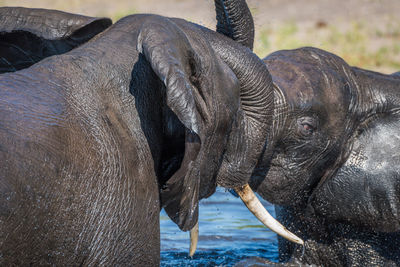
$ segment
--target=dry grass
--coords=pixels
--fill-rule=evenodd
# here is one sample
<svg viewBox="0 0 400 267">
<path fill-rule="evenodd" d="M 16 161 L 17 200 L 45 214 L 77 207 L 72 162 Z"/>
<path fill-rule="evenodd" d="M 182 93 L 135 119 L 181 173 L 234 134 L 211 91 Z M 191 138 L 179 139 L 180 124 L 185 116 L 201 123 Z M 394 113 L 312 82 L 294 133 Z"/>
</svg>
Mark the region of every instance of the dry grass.
<svg viewBox="0 0 400 267">
<path fill-rule="evenodd" d="M 312 25 L 302 25 L 302 30 L 294 21 L 288 21 L 275 27 L 264 27 L 260 29 L 256 39 L 255 52 L 261 56 L 266 55 L 274 51 L 282 49 L 292 49 L 304 46 L 314 46 L 329 51 L 338 55 L 345 59 L 350 65 L 360 66 L 364 68 L 382 71 L 388 73 L 394 72 L 400 70 L 400 20 L 393 20 L 384 25 L 369 25 L 367 21 L 348 22 L 340 27 L 336 25 L 329 25 L 324 22 L 318 22 Z"/>
</svg>

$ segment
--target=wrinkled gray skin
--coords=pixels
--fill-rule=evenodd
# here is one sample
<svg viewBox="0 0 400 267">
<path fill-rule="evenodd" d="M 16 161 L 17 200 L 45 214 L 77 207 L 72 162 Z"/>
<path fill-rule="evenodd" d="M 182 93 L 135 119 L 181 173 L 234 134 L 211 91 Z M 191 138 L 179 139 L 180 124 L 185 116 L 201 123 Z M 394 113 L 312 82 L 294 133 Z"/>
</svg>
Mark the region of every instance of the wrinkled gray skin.
<svg viewBox="0 0 400 267">
<path fill-rule="evenodd" d="M 0 7 L 0 73 L 11 72 L 26 68 L 49 56 L 65 53 L 85 42 L 89 40 L 112 24 L 111 20 L 107 18 L 95 18 L 53 10 L 37 9 L 32 9 L 16 7 Z"/>
<path fill-rule="evenodd" d="M 296 50 L 275 52 L 264 59 L 273 78 L 275 93 L 274 127 L 271 148 L 267 150 L 263 162 L 268 162 L 268 168 L 261 167 L 266 173 L 252 179 L 251 185 L 262 197 L 279 206 L 277 210 L 278 219 L 291 231 L 297 234 L 305 240 L 305 252 L 302 256 L 302 249 L 279 238 L 280 260 L 295 259 L 304 263 L 328 266 L 379 266 L 400 264 L 400 204 L 399 200 L 400 196 L 400 137 L 399 133 L 400 81 L 398 77 L 373 72 L 349 66 L 340 58 L 327 52 L 314 48 L 302 48 Z"/>
<path fill-rule="evenodd" d="M 0 265 L 54 265 L 65 266 L 88 265 L 126 265 L 153 266 L 159 264 L 159 209 L 164 206 L 168 214 L 183 230 L 190 230 L 198 221 L 198 200 L 212 194 L 217 184 L 232 188 L 248 182 L 265 145 L 271 126 L 273 103 L 272 81 L 264 63 L 248 49 L 220 34 L 180 19 L 170 19 L 153 15 L 134 15 L 122 19 L 87 42 L 63 54 L 45 58 L 28 68 L 0 75 L 0 192 Z M 16 60 L 7 66 L 17 66 L 22 61 L 17 52 Z M 38 38 L 51 39 L 38 33 L 32 33 Z"/>
<path fill-rule="evenodd" d="M 279 238 L 280 260 L 295 263 L 313 264 L 325 266 L 387 266 L 400 265 L 400 128 L 400 72 L 389 75 L 382 74 L 350 66 L 340 58 L 328 52 L 314 48 L 307 47 L 298 49 L 275 52 L 264 59 L 273 79 L 275 105 L 272 134 L 267 148 L 259 162 L 250 183 L 251 187 L 265 199 L 276 204 L 278 220 L 290 230 L 305 240 L 305 249 L 286 240 Z M 268 265 L 263 260 L 255 261 Z"/>
<path fill-rule="evenodd" d="M 217 24 L 216 31 L 229 37 L 239 43 L 247 47 L 251 50 L 253 49 L 254 37 L 254 22 L 250 11 L 245 1 L 246 0 L 214 0 L 215 5 L 216 13 Z"/>
</svg>

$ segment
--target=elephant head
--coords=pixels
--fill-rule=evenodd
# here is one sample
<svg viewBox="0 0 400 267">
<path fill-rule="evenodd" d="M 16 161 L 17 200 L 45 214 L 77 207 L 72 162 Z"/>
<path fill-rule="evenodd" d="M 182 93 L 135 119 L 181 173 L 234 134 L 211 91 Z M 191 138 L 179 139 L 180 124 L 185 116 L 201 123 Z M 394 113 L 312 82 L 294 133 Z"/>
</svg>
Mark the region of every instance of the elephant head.
<svg viewBox="0 0 400 267">
<path fill-rule="evenodd" d="M 164 183 L 161 193 L 162 205 L 172 220 L 183 230 L 194 229 L 191 233 L 191 256 L 195 252 L 198 228 L 197 221 L 199 199 L 208 197 L 214 192 L 216 185 L 235 189 L 244 202 L 255 215 L 259 219 L 274 232 L 294 242 L 302 244 L 302 240 L 289 232 L 266 211 L 247 184 L 255 169 L 257 162 L 263 153 L 267 145 L 272 124 L 273 98 L 270 76 L 263 62 L 259 61 L 257 56 L 244 47 L 253 48 L 254 30 L 247 31 L 248 27 L 253 28 L 254 24 L 250 11 L 244 0 L 239 1 L 215 1 L 218 25 L 216 31 L 234 39 L 236 43 L 207 29 L 200 27 L 191 27 L 179 20 L 175 22 L 185 30 L 196 30 L 208 40 L 215 53 L 233 72 L 239 80 L 240 88 L 240 96 L 238 110 L 234 117 L 227 141 L 223 150 L 218 150 L 219 141 L 211 145 L 201 145 L 207 150 L 200 150 L 196 164 L 186 170 L 186 149 L 184 160 L 179 170 L 169 179 L 163 178 Z M 167 171 L 173 170 L 169 160 Z M 186 177 L 181 177 L 183 168 Z M 200 178 L 193 178 L 192 174 Z M 216 162 L 215 166 L 209 163 Z M 197 166 L 201 166 L 199 172 Z"/>
<path fill-rule="evenodd" d="M 239 45 L 239 50 L 247 52 L 243 54 L 234 49 L 228 51 L 224 49 L 232 43 L 226 44 L 226 38 L 214 38 L 210 35 L 211 44 L 221 58 L 232 68 L 239 79 L 241 86 L 239 112 L 235 118 L 218 174 L 216 178 L 212 178 L 211 189 L 207 193 L 202 194 L 200 198 L 208 197 L 215 189 L 216 184 L 229 188 L 233 188 L 247 206 L 260 221 L 273 231 L 291 241 L 302 244 L 302 240 L 288 231 L 268 213 L 257 199 L 252 190 L 248 185 L 249 178 L 253 175 L 257 162 L 263 153 L 267 145 L 271 128 L 271 118 L 274 104 L 272 98 L 270 89 L 265 90 L 271 83 L 268 71 L 264 71 L 265 67 L 257 61 L 256 56 L 244 49 L 246 47 L 252 50 L 254 39 L 254 24 L 252 16 L 245 0 L 232 1 L 228 0 L 215 0 L 217 27 L 216 31 L 236 41 Z M 192 224 L 188 227 L 182 227 L 180 222 L 182 215 L 179 203 L 173 203 L 170 207 L 166 207 L 166 211 L 170 216 L 183 230 L 192 229 L 190 235 L 191 242 L 189 255 L 191 256 L 195 253 L 198 237 L 198 224 Z M 198 195 L 191 196 L 186 193 L 176 199 L 180 202 L 184 199 L 196 200 L 196 209 L 191 209 L 196 211 L 196 223 L 197 221 L 197 207 Z M 255 67 L 264 72 L 255 77 L 253 72 Z M 186 192 L 181 186 L 177 186 L 179 192 Z M 253 58 L 252 63 L 248 59 L 248 54 Z M 169 190 L 162 192 L 162 196 L 167 194 Z M 168 199 L 173 199 L 170 195 L 166 195 Z M 204 181 L 211 181 L 208 176 Z M 203 183 L 201 188 L 206 188 Z M 189 206 L 183 206 L 186 210 Z M 245 70 L 243 66 L 250 69 Z M 266 110 L 264 105 L 268 106 Z"/>
<path fill-rule="evenodd" d="M 16 71 L 30 66 L 49 56 L 60 54 L 67 52 L 81 44 L 86 42 L 111 25 L 111 20 L 106 18 L 95 18 L 52 10 L 24 8 L 20 7 L 0 7 L 0 73 Z"/>
<path fill-rule="evenodd" d="M 296 50 L 275 52 L 264 59 L 273 78 L 275 94 L 275 107 L 272 146 L 268 148 L 258 168 L 259 174 L 252 177 L 251 186 L 264 198 L 273 203 L 283 206 L 280 210 L 283 219 L 290 229 L 309 241 L 309 249 L 304 258 L 305 262 L 319 264 L 343 264 L 346 260 L 354 263 L 359 262 L 359 256 L 369 250 L 366 261 L 374 259 L 377 263 L 400 262 L 390 243 L 400 241 L 395 235 L 391 242 L 386 234 L 400 231 L 399 217 L 400 193 L 399 189 L 400 173 L 397 166 L 399 162 L 398 111 L 400 103 L 400 80 L 394 75 L 386 75 L 348 66 L 341 58 L 327 52 L 314 48 L 302 48 Z M 338 248 L 342 241 L 345 247 L 354 247 L 344 252 Z M 374 246 L 366 245 L 372 240 L 376 241 Z M 356 233 L 351 237 L 347 236 L 348 231 Z"/>
<path fill-rule="evenodd" d="M 374 262 L 379 265 L 400 263 L 397 248 L 400 242 L 400 190 L 399 149 L 398 112 L 400 105 L 400 87 L 399 72 L 389 75 L 382 74 L 350 66 L 340 58 L 328 52 L 311 47 L 292 50 L 280 51 L 273 53 L 264 59 L 273 81 L 274 93 L 274 114 L 272 131 L 269 137 L 269 143 L 258 163 L 250 182 L 251 187 L 265 199 L 278 205 L 277 214 L 287 227 L 306 240 L 306 253 L 300 248 L 295 249 L 294 245 L 280 240 L 281 260 L 287 260 L 292 257 L 310 264 L 332 265 L 361 264 Z M 254 31 L 250 25 L 249 32 Z"/>
<path fill-rule="evenodd" d="M 298 50 L 276 52 L 267 57 L 265 61 L 273 77 L 277 97 L 274 124 L 274 139 L 273 155 L 266 178 L 253 184 L 264 197 L 278 204 L 286 205 L 296 203 L 304 203 L 306 197 L 308 205 L 316 207 L 329 202 L 333 206 L 325 210 L 321 207 L 316 209 L 325 216 L 356 222 L 383 231 L 400 231 L 396 210 L 391 210 L 397 202 L 396 191 L 397 172 L 396 161 L 397 139 L 396 135 L 397 113 L 399 102 L 397 91 L 400 85 L 398 78 L 349 66 L 340 58 L 327 52 L 314 48 L 303 48 Z M 378 192 L 386 192 L 387 199 L 384 201 L 375 197 Z M 384 216 L 386 220 L 378 220 L 378 216 Z M 371 206 L 360 207 L 361 202 Z M 378 202 L 386 204 L 380 208 Z M 370 218 L 361 223 L 362 218 Z"/>
<path fill-rule="evenodd" d="M 190 37 L 192 32 L 204 37 L 209 43 L 210 48 L 217 57 L 221 59 L 237 78 L 240 88 L 237 92 L 237 109 L 232 117 L 230 127 L 224 126 L 224 131 L 218 139 L 220 131 L 212 130 L 205 128 L 189 128 L 198 136 L 199 142 L 193 157 L 192 146 L 188 147 L 188 143 L 193 146 L 193 137 L 186 137 L 183 160 L 179 168 L 170 179 L 164 179 L 165 183 L 161 192 L 161 199 L 167 213 L 171 218 L 183 230 L 188 230 L 194 227 L 197 221 L 197 207 L 199 199 L 207 197 L 213 193 L 217 185 L 237 190 L 244 200 L 250 206 L 254 205 L 261 208 L 250 188 L 246 186 L 262 153 L 266 146 L 272 123 L 273 95 L 269 73 L 264 63 L 246 48 L 223 36 L 218 35 L 207 29 L 176 19 L 175 23 Z M 265 210 L 259 211 L 252 207 L 253 210 L 263 222 L 276 231 L 296 242 L 301 243 L 300 239 L 288 232 L 277 222 L 269 223 L 273 218 L 265 214 Z M 222 113 L 216 106 L 221 106 L 222 101 L 227 101 L 225 97 L 220 100 L 216 97 L 210 98 L 217 102 L 208 105 L 213 112 Z M 187 154 L 193 159 L 186 162 Z M 155 29 L 160 27 L 150 27 Z M 183 118 L 179 119 L 184 122 Z"/>
</svg>

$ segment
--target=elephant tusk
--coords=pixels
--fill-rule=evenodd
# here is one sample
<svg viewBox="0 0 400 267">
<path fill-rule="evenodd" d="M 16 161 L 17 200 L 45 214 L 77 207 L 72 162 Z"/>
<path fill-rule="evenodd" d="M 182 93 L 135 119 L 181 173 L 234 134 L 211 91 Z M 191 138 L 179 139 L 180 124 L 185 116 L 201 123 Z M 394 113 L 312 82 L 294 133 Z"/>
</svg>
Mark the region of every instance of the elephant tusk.
<svg viewBox="0 0 400 267">
<path fill-rule="evenodd" d="M 190 230 L 190 241 L 189 256 L 192 257 L 195 253 L 197 247 L 199 231 L 199 227 L 198 222 L 197 222 L 194 227 Z"/>
<path fill-rule="evenodd" d="M 239 196 L 250 211 L 267 227 L 274 232 L 290 241 L 294 242 L 301 245 L 304 245 L 304 241 L 289 231 L 281 224 L 274 218 L 273 218 L 263 206 L 253 191 L 248 184 L 247 184 L 242 187 L 238 187 L 234 189 Z"/>
</svg>

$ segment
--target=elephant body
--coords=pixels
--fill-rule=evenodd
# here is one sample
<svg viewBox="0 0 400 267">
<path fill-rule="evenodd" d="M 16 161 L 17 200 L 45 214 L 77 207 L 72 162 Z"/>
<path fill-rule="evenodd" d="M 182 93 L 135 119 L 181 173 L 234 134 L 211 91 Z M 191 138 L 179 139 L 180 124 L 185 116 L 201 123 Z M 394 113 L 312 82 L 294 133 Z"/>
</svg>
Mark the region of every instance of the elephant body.
<svg viewBox="0 0 400 267">
<path fill-rule="evenodd" d="M 264 59 L 273 79 L 275 90 L 275 105 L 273 135 L 271 143 L 258 167 L 258 174 L 252 177 L 251 186 L 265 199 L 275 204 L 278 218 L 287 228 L 305 240 L 305 248 L 290 243 L 283 239 L 279 239 L 280 260 L 327 266 L 392 266 L 400 264 L 400 226 L 399 208 L 400 204 L 399 135 L 399 114 L 400 100 L 399 95 L 400 83 L 396 75 L 386 75 L 349 66 L 341 58 L 322 50 L 307 47 L 293 50 L 286 50 L 275 52 Z"/>
<path fill-rule="evenodd" d="M 0 75 L 0 159 L 2 163 L 0 175 L 0 234 L 0 265 L 126 265 L 153 266 L 159 264 L 159 211 L 163 206 L 170 217 L 182 230 L 190 230 L 198 221 L 198 200 L 212 194 L 218 184 L 234 188 L 247 183 L 250 178 L 252 167 L 262 151 L 270 125 L 270 109 L 266 107 L 273 102 L 271 78 L 263 62 L 247 49 L 224 36 L 187 21 L 152 15 L 133 15 L 124 18 L 92 38 L 88 38 L 70 49 L 55 50 L 24 65 L 19 54 L 7 61 L 4 73 Z M 261 112 L 252 112 L 253 100 Z M 252 77 L 263 77 L 254 83 Z M 42 33 L 34 33 L 34 39 Z M 25 49 L 19 44 L 19 51 Z"/>
<path fill-rule="evenodd" d="M 100 48 L 87 44 L 83 53 L 78 49 L 71 53 L 45 59 L 41 63 L 14 73 L 3 74 L 0 79 L 1 117 L 0 140 L 2 140 L 0 158 L 3 163 L 0 176 L 2 196 L 1 237 L 1 247 L 4 263 L 24 264 L 29 262 L 40 265 L 53 264 L 57 265 L 130 264 L 156 265 L 159 260 L 159 211 L 160 207 L 156 174 L 159 151 L 151 151 L 150 146 L 156 147 L 161 141 L 161 131 L 157 125 L 158 108 L 146 114 L 149 121 L 154 120 L 149 144 L 142 129 L 138 109 L 149 109 L 150 102 L 137 104 L 128 89 L 132 74 L 122 69 L 131 66 L 138 60 L 133 32 L 131 36 L 132 44 L 122 41 L 119 49 L 124 49 L 124 53 L 117 53 L 118 48 L 98 54 Z M 161 95 L 155 91 L 160 84 L 149 82 L 148 98 L 154 101 Z"/>
</svg>

